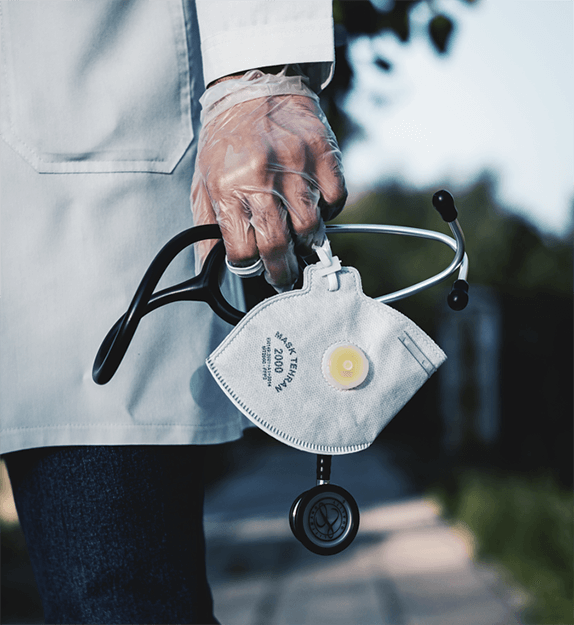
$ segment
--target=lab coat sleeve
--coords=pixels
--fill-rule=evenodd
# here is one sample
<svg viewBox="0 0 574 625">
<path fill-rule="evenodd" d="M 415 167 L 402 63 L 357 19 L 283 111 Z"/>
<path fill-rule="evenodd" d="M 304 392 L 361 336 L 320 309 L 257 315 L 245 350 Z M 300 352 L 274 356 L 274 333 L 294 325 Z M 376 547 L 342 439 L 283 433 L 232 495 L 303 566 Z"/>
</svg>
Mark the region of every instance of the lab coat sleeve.
<svg viewBox="0 0 574 625">
<path fill-rule="evenodd" d="M 313 90 L 319 91 L 327 85 L 331 78 L 334 64 L 334 48 L 332 6 L 331 0 L 197 0 L 196 4 L 200 33 L 205 85 L 223 76 L 260 67 L 287 64 L 302 64 L 305 72 L 310 78 Z"/>
</svg>

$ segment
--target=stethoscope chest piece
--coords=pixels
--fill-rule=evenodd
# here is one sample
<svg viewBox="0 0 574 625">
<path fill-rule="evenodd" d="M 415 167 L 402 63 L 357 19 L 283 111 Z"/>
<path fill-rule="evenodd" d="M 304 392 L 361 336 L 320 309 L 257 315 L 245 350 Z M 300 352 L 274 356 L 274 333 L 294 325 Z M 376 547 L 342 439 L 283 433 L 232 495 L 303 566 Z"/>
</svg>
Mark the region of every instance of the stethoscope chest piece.
<svg viewBox="0 0 574 625">
<path fill-rule="evenodd" d="M 298 496 L 292 504 L 289 514 L 289 523 L 294 536 L 308 549 L 312 552 L 321 555 L 333 555 L 339 553 L 345 549 L 352 543 L 358 532 L 360 515 L 356 501 L 348 491 L 341 487 L 330 483 L 328 477 L 330 470 L 331 456 L 318 456 L 318 485 Z"/>
<path fill-rule="evenodd" d="M 319 555 L 331 555 L 341 552 L 351 544 L 357 534 L 359 525 L 359 512 L 357 504 L 348 491 L 336 485 L 319 485 L 300 495 L 294 502 L 291 508 L 289 518 L 291 528 L 296 538 L 309 550 Z"/>
</svg>

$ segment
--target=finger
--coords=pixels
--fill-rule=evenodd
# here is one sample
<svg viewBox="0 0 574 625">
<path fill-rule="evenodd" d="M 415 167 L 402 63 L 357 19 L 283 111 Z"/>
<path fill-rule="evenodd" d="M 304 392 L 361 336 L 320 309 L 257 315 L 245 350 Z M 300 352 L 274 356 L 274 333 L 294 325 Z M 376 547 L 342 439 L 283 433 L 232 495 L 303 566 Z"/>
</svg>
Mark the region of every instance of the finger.
<svg viewBox="0 0 574 625">
<path fill-rule="evenodd" d="M 319 208 L 320 192 L 316 185 L 305 177 L 296 173 L 283 174 L 281 182 L 281 190 L 284 204 L 289 214 L 292 232 L 298 245 L 303 245 L 310 253 L 312 244 L 321 244 L 324 238 L 325 229 Z"/>
<path fill-rule="evenodd" d="M 294 97 L 293 99 L 300 109 L 299 122 L 304 126 L 306 121 L 310 124 L 304 136 L 313 139 L 307 142 L 308 151 L 306 156 L 307 166 L 306 170 L 312 177 L 316 183 L 321 193 L 319 204 L 323 218 L 328 221 L 341 212 L 347 198 L 347 192 L 344 179 L 342 163 L 342 155 L 335 136 L 319 104 L 308 98 L 300 98 Z"/>
<path fill-rule="evenodd" d="M 228 261 L 233 265 L 240 266 L 249 266 L 259 258 L 259 254 L 254 230 L 250 222 L 250 210 L 246 201 L 234 196 L 221 201 L 215 206 L 218 221 L 225 245 Z"/>
<path fill-rule="evenodd" d="M 191 190 L 191 206 L 194 222 L 194 226 L 217 223 L 217 219 L 206 188 L 200 175 L 196 173 L 193 178 Z M 194 247 L 196 268 L 196 273 L 199 272 L 206 258 L 217 242 L 215 238 L 196 242 Z"/>
<path fill-rule="evenodd" d="M 283 206 L 281 200 L 276 195 L 268 193 L 253 193 L 248 197 L 251 211 L 251 222 L 253 226 L 258 250 L 266 270 L 265 276 L 267 281 L 280 291 L 290 289 L 297 279 L 298 275 L 298 265 L 294 250 L 294 244 L 290 233 L 287 212 Z"/>
<path fill-rule="evenodd" d="M 344 206 L 347 198 L 347 191 L 344 178 L 340 152 L 333 137 L 329 142 L 327 146 L 323 145 L 323 149 L 320 154 L 316 154 L 315 167 L 315 179 L 321 194 L 321 198 L 319 204 L 323 218 L 327 221 L 334 218 L 340 213 Z"/>
</svg>

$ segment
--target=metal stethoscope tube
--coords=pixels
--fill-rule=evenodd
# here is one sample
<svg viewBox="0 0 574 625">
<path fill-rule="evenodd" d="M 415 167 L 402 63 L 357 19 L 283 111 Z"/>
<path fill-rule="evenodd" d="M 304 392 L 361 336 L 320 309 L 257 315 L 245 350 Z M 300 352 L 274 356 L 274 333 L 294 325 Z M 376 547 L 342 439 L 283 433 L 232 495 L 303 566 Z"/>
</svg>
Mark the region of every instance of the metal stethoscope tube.
<svg viewBox="0 0 574 625">
<path fill-rule="evenodd" d="M 440 242 L 451 248 L 455 253 L 453 260 L 443 271 L 423 281 L 395 292 L 374 298 L 381 303 L 388 303 L 400 300 L 414 295 L 443 281 L 452 275 L 459 268 L 458 280 L 466 280 L 468 275 L 468 257 L 465 251 L 465 242 L 463 232 L 457 219 L 449 223 L 454 239 L 440 232 L 400 226 L 369 224 L 353 224 L 327 225 L 327 233 L 372 233 L 398 235 L 428 239 Z"/>
</svg>

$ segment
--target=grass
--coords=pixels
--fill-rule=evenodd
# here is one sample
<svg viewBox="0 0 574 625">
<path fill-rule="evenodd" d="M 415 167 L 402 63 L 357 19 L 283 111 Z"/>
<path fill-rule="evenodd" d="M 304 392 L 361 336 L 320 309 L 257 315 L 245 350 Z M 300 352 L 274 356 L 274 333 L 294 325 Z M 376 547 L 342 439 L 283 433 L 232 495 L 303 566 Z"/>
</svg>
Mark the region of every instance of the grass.
<svg viewBox="0 0 574 625">
<path fill-rule="evenodd" d="M 572 492 L 562 490 L 550 478 L 530 478 L 512 475 L 490 475 L 475 470 L 461 473 L 456 479 L 456 487 L 449 492 L 443 488 L 436 489 L 433 494 L 438 498 L 447 516 L 466 524 L 476 537 L 479 558 L 488 558 L 500 564 L 532 598 L 532 602 L 521 618 L 534 625 L 573 625 L 573 512 L 574 498 Z"/>
</svg>

